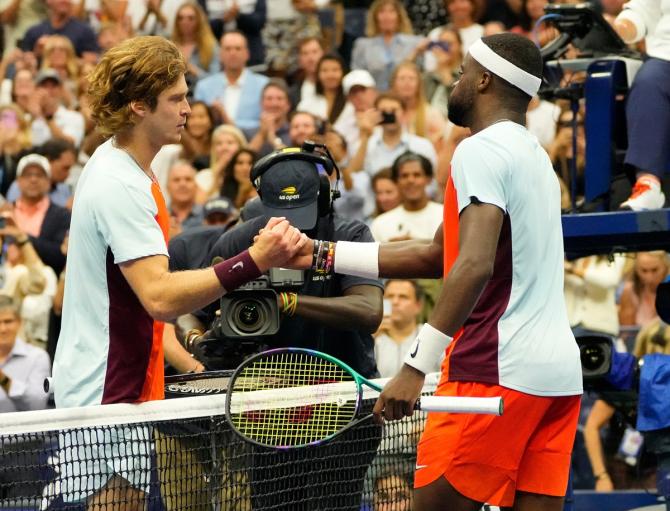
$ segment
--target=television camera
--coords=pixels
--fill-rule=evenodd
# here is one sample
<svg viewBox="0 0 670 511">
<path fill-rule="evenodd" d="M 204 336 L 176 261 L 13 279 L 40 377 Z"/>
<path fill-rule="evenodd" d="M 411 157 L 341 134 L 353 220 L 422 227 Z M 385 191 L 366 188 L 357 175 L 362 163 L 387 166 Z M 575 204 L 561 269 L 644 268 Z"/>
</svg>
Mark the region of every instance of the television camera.
<svg viewBox="0 0 670 511">
<path fill-rule="evenodd" d="M 668 394 L 667 367 L 667 355 L 661 355 L 666 361 L 650 358 L 644 357 L 638 360 L 628 353 L 618 353 L 614 347 L 614 341 L 610 336 L 602 335 L 577 336 L 580 352 L 585 390 L 592 391 L 621 413 L 625 421 L 632 427 L 642 430 L 647 451 L 653 453 L 657 460 L 657 489 L 659 494 L 665 497 L 666 509 L 670 510 L 670 427 L 666 426 L 669 413 L 667 409 L 659 411 L 659 405 L 648 407 L 649 402 L 659 402 L 659 396 L 654 393 Z M 651 374 L 643 375 L 645 361 L 652 365 Z M 657 429 L 649 429 L 649 416 L 660 425 Z M 644 427 L 638 419 L 639 412 L 645 415 Z M 655 382 L 655 386 L 649 385 L 649 381 Z M 657 370 L 664 365 L 665 369 Z"/>
<path fill-rule="evenodd" d="M 305 282 L 305 272 L 301 270 L 293 270 L 281 268 L 271 268 L 266 274 L 224 295 L 220 300 L 217 315 L 204 334 L 188 336 L 183 342 L 185 348 L 203 363 L 209 369 L 228 369 L 236 367 L 249 356 L 267 348 L 266 339 L 279 331 L 281 324 L 278 295 L 283 292 L 295 292 L 302 288 Z M 259 186 L 261 176 L 270 168 L 283 162 L 294 160 L 302 160 L 314 164 L 319 183 L 317 208 L 318 216 L 325 216 L 332 212 L 332 204 L 339 196 L 338 185 L 331 187 L 328 176 L 334 172 L 338 182 L 340 177 L 339 170 L 327 147 L 323 144 L 307 140 L 300 148 L 288 148 L 271 153 L 257 162 L 252 170 L 252 180 L 262 198 Z M 216 257 L 212 264 L 218 262 Z"/>
</svg>

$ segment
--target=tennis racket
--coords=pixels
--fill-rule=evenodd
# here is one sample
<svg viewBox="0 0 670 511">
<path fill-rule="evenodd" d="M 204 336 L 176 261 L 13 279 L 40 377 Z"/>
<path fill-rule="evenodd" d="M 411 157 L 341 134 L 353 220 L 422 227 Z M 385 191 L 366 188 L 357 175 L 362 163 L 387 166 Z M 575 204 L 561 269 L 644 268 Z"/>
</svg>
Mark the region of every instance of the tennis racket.
<svg viewBox="0 0 670 511">
<path fill-rule="evenodd" d="M 191 373 L 174 375 L 165 377 L 164 386 L 166 397 L 182 397 L 198 395 L 222 394 L 227 391 L 230 378 L 233 373 L 233 369 L 229 370 L 207 371 L 199 373 Z"/>
<path fill-rule="evenodd" d="M 369 419 L 373 414 L 361 414 L 364 386 L 378 393 L 382 391 L 382 387 L 364 378 L 346 364 L 326 354 L 311 350 L 296 348 L 280 348 L 259 353 L 249 358 L 235 370 L 229 382 L 225 411 L 226 417 L 232 429 L 245 440 L 259 446 L 283 449 L 304 447 L 323 443 L 361 422 Z M 416 409 L 440 412 L 502 414 L 503 410 L 502 398 L 486 398 L 431 396 L 424 396 L 416 403 Z"/>
</svg>

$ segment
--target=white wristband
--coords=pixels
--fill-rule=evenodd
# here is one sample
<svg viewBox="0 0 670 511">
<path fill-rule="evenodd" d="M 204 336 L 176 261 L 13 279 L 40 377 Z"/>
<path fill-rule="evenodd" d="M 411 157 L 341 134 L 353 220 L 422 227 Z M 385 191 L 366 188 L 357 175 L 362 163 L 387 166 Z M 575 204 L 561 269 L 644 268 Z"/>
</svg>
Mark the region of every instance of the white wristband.
<svg viewBox="0 0 670 511">
<path fill-rule="evenodd" d="M 407 353 L 404 359 L 404 363 L 426 374 L 434 371 L 436 366 L 442 359 L 444 352 L 451 342 L 453 338 L 426 323 L 421 328 L 414 342 Z"/>
<path fill-rule="evenodd" d="M 369 243 L 338 241 L 336 244 L 334 258 L 334 272 L 339 273 L 362 277 L 375 279 L 379 277 L 379 243 Z"/>
</svg>

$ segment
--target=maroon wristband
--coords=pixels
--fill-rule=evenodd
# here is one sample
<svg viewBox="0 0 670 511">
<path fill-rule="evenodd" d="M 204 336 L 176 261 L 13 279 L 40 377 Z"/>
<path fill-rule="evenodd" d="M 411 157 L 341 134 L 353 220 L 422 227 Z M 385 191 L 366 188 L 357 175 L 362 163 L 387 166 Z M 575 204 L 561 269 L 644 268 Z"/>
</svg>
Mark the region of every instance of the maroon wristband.
<svg viewBox="0 0 670 511">
<path fill-rule="evenodd" d="M 261 272 L 250 255 L 249 250 L 246 250 L 236 256 L 215 264 L 213 268 L 219 281 L 226 291 L 230 292 L 243 284 L 255 279 L 261 275 Z"/>
</svg>

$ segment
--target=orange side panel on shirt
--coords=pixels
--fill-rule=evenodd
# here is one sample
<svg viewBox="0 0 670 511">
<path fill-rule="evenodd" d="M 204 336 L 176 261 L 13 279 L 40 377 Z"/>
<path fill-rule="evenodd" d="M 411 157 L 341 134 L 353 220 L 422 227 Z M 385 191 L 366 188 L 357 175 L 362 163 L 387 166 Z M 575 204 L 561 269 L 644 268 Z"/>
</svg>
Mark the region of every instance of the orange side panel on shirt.
<svg viewBox="0 0 670 511">
<path fill-rule="evenodd" d="M 450 169 L 450 174 L 448 179 L 444 196 L 443 219 L 443 271 L 444 279 L 446 279 L 458 256 L 459 250 L 459 214 L 457 197 L 457 193 L 452 178 Z M 462 333 L 462 328 L 454 334 L 454 342 L 452 342 L 447 352 L 446 360 L 453 349 L 456 342 Z M 448 372 L 443 369 L 443 375 L 448 375 Z"/>
<path fill-rule="evenodd" d="M 164 327 L 164 323 L 159 321 L 154 321 L 153 334 L 153 340 L 151 354 L 145 381 L 139 401 L 159 400 L 164 398 L 164 363 L 163 344 L 162 340 Z M 160 227 L 167 245 L 169 238 L 169 214 L 159 185 L 154 181 L 151 187 L 152 195 L 157 206 L 158 211 L 155 218 Z"/>
</svg>

